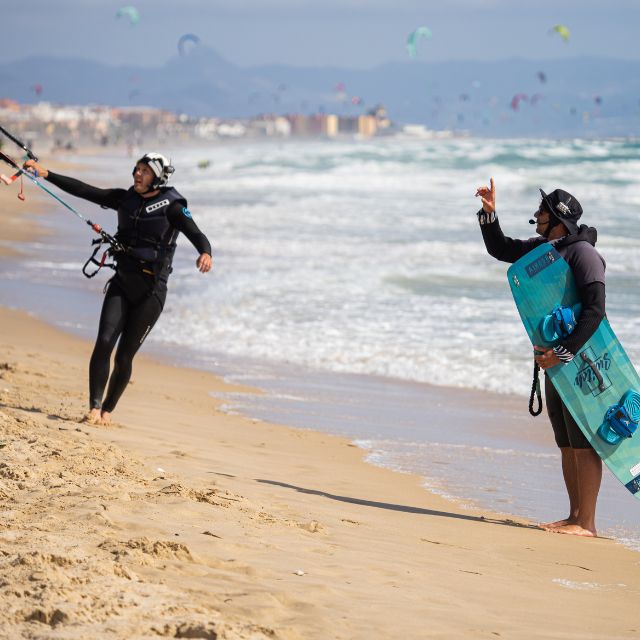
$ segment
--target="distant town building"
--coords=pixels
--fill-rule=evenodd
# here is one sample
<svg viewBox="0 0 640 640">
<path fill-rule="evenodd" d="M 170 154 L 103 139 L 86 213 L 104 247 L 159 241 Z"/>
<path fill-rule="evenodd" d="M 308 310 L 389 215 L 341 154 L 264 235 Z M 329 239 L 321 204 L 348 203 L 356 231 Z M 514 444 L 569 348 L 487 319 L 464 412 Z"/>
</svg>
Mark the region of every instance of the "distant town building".
<svg viewBox="0 0 640 640">
<path fill-rule="evenodd" d="M 301 114 L 262 114 L 252 118 L 224 119 L 215 117 L 199 118 L 144 106 L 109 107 L 102 105 L 76 106 L 42 102 L 35 104 L 19 104 L 13 100 L 0 98 L 0 121 L 41 146 L 51 144 L 58 149 L 70 149 L 82 144 L 98 144 L 104 146 L 124 143 L 131 152 L 142 144 L 154 141 L 158 144 L 232 138 L 277 137 L 336 138 L 343 137 L 371 138 L 381 135 L 398 134 L 425 137 L 438 134 L 427 130 L 422 125 L 398 127 L 392 124 L 383 105 L 376 105 L 363 115 L 340 115 L 331 113 Z"/>
</svg>

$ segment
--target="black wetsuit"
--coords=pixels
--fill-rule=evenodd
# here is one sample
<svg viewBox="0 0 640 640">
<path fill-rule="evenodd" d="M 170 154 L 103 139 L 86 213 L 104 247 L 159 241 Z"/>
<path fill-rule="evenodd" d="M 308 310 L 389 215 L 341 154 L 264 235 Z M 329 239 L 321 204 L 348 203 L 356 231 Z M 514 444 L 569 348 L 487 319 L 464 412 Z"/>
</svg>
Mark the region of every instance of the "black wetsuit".
<svg viewBox="0 0 640 640">
<path fill-rule="evenodd" d="M 91 358 L 89 375 L 90 407 L 112 412 L 130 380 L 133 357 L 161 314 L 167 294 L 167 283 L 178 233 L 183 232 L 199 253 L 211 254 L 211 244 L 194 222 L 188 209 L 186 200 L 175 190 L 164 186 L 157 197 L 145 199 L 132 189 L 99 189 L 75 179 L 49 172 L 47 179 L 66 192 L 118 212 L 118 232 L 115 236 L 129 248 L 128 254 L 117 256 L 116 274 L 109 282 L 101 314 L 97 339 Z M 118 342 L 113 371 L 109 380 L 110 356 Z M 103 401 L 104 388 L 110 381 Z"/>
</svg>

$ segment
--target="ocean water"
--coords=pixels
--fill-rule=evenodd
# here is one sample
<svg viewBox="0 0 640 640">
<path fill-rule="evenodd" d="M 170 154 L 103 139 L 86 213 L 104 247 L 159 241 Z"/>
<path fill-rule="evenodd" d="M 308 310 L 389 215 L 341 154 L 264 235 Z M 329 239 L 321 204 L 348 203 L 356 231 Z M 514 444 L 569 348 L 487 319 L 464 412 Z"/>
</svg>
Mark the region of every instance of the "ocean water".
<svg viewBox="0 0 640 640">
<path fill-rule="evenodd" d="M 639 271 L 640 143 L 575 141 L 563 142 L 461 140 L 425 142 L 313 143 L 258 145 L 179 153 L 174 159 L 197 220 L 210 233 L 216 248 L 216 276 L 201 283 L 188 262 L 181 262 L 173 277 L 174 312 L 153 338 L 201 350 L 204 344 L 231 355 L 298 364 L 323 370 L 378 375 L 420 382 L 520 394 L 528 392 L 530 381 L 529 350 L 505 281 L 505 266 L 486 255 L 477 224 L 475 188 L 495 176 L 498 210 L 505 232 L 517 237 L 533 236 L 528 220 L 539 205 L 538 185 L 547 192 L 560 185 L 578 196 L 585 208 L 584 221 L 599 228 L 601 249 L 608 262 L 608 315 L 633 359 L 640 357 L 640 297 L 637 286 Z M 196 168 L 198 159 L 211 159 L 211 167 L 203 171 Z"/>
<path fill-rule="evenodd" d="M 506 234 L 526 238 L 534 232 L 528 221 L 540 203 L 538 189 L 566 188 L 580 200 L 585 211 L 582 221 L 599 228 L 598 247 L 607 261 L 607 313 L 632 360 L 640 364 L 640 251 L 640 142 L 631 140 L 463 140 L 273 141 L 174 150 L 175 185 L 188 197 L 193 217 L 214 243 L 214 272 L 205 278 L 194 269 L 195 255 L 186 238 L 181 239 L 165 312 L 144 347 L 267 389 L 264 398 L 230 397 L 228 407 L 262 417 L 348 435 L 370 450 L 372 462 L 424 475 L 430 489 L 535 519 L 565 515 L 558 458 L 542 416 L 534 429 L 547 435 L 523 440 L 510 433 L 490 438 L 490 422 L 475 415 L 457 416 L 466 429 L 448 429 L 456 409 L 449 405 L 434 413 L 440 387 L 460 389 L 461 405 L 469 392 L 522 396 L 522 416 L 506 412 L 495 418 L 531 430 L 526 410 L 532 367 L 529 344 L 510 296 L 505 274 L 507 266 L 487 256 L 477 224 L 475 189 L 495 177 L 498 214 Z M 53 239 L 29 246 L 30 260 L 3 268 L 2 302 L 31 309 L 82 335 L 93 336 L 97 317 L 97 298 L 106 278 L 87 281 L 77 271 L 87 254 L 88 231 L 64 210 L 45 220 Z M 640 542 L 640 507 L 622 488 L 606 479 L 601 500 L 605 532 Z M 122 186 L 129 181 L 130 160 L 114 154 L 90 159 L 87 180 L 105 186 Z M 111 230 L 114 216 L 75 200 L 79 208 Z M 201 160 L 211 161 L 206 169 L 197 168 Z"/>
</svg>

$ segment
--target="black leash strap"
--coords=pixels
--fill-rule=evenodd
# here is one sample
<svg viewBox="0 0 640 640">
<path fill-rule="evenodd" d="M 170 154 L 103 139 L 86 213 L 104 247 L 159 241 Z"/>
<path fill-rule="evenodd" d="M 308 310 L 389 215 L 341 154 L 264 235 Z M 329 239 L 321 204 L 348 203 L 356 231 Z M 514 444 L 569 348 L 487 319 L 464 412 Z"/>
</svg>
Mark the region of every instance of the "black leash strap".
<svg viewBox="0 0 640 640">
<path fill-rule="evenodd" d="M 539 377 L 540 368 L 537 362 L 534 362 L 533 380 L 531 390 L 529 402 L 529 413 L 534 417 L 538 416 L 542 411 L 542 401 Z M 534 398 L 537 398 L 538 408 L 534 411 Z"/>
</svg>

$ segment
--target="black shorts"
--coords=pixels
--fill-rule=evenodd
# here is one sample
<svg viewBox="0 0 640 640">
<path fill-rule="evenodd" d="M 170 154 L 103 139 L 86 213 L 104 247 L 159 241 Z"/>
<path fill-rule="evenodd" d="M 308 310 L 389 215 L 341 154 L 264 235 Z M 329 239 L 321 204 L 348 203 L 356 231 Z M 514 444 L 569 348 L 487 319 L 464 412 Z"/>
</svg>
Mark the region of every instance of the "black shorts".
<svg viewBox="0 0 640 640">
<path fill-rule="evenodd" d="M 575 449 L 588 449 L 592 447 L 588 440 L 575 421 L 570 412 L 564 404 L 560 396 L 548 376 L 545 373 L 545 396 L 548 416 L 550 420 L 554 433 L 557 446 L 561 448 L 569 447 Z"/>
</svg>

